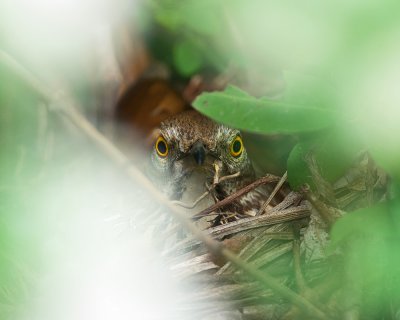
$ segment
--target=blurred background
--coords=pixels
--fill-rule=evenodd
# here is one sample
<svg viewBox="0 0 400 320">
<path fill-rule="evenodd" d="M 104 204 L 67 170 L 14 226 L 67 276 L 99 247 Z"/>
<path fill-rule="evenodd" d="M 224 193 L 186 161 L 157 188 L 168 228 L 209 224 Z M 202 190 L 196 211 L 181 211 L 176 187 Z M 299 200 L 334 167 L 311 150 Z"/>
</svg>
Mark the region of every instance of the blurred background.
<svg viewBox="0 0 400 320">
<path fill-rule="evenodd" d="M 158 210 L 141 186 L 129 181 L 63 113 L 63 109 L 73 106 L 94 126 L 131 158 L 132 163 L 144 170 L 152 131 L 165 118 L 193 106 L 214 119 L 242 129 L 247 149 L 260 172 L 281 175 L 287 170 L 290 187 L 297 189 L 306 184 L 326 203 L 347 212 L 358 211 L 335 224 L 331 235 L 335 249 L 356 235 L 358 240 L 347 247 L 347 270 L 356 284 L 362 316 L 373 319 L 399 318 L 399 249 L 400 107 L 400 2 L 393 0 L 336 1 L 322 2 L 315 1 L 139 0 L 2 0 L 0 5 L 0 314 L 2 319 L 186 319 L 190 316 L 174 305 L 181 293 L 179 283 L 171 279 L 147 236 L 148 224 L 142 217 Z M 10 57 L 31 73 L 50 97 L 46 102 L 24 72 L 18 73 Z M 223 97 L 222 103 L 203 109 L 202 98 Z M 243 101 L 223 90 L 232 85 L 246 93 Z"/>
</svg>

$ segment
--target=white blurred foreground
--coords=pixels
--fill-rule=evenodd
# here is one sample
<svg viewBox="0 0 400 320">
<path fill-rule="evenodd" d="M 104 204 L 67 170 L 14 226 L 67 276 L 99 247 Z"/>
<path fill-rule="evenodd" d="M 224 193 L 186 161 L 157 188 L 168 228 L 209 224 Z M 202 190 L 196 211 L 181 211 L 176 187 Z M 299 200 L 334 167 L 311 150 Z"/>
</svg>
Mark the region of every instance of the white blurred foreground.
<svg viewBox="0 0 400 320">
<path fill-rule="evenodd" d="M 33 208 L 32 220 L 29 224 L 30 232 L 36 234 L 40 257 L 41 270 L 36 277 L 27 304 L 18 312 L 20 320 L 87 319 L 103 320 L 108 319 L 124 320 L 129 319 L 193 319 L 192 315 L 185 313 L 180 302 L 186 293 L 176 279 L 172 278 L 157 249 L 157 236 L 151 239 L 152 229 L 151 221 L 144 222 L 148 214 L 157 211 L 157 206 L 148 194 L 130 182 L 109 163 L 96 153 L 84 152 L 66 160 L 67 166 L 52 165 L 45 171 L 47 183 L 38 190 L 32 190 L 32 198 L 39 202 L 38 208 Z M 52 179 L 47 176 L 51 171 Z"/>
</svg>

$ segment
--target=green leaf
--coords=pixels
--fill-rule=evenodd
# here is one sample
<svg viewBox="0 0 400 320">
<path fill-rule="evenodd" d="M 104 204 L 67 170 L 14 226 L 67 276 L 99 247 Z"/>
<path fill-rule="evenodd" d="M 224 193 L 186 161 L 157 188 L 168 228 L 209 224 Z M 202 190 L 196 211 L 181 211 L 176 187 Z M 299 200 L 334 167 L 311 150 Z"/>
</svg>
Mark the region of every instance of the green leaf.
<svg viewBox="0 0 400 320">
<path fill-rule="evenodd" d="M 392 204 L 385 203 L 362 209 L 349 213 L 337 221 L 333 227 L 331 233 L 331 241 L 330 252 L 339 248 L 346 258 L 345 268 L 347 273 L 346 277 L 354 284 L 358 284 L 360 292 L 362 292 L 361 300 L 363 312 L 375 318 L 387 307 L 387 303 L 394 295 L 398 297 L 400 293 L 399 284 L 398 270 L 400 263 L 400 242 L 399 231 L 392 222 L 394 218 L 391 210 Z"/>
<path fill-rule="evenodd" d="M 304 105 L 265 98 L 259 99 L 240 93 L 239 89 L 229 88 L 222 92 L 203 93 L 194 101 L 193 106 L 202 113 L 219 122 L 241 129 L 253 132 L 273 134 L 285 134 L 301 132 L 308 132 L 322 129 L 330 126 L 335 122 L 336 112 L 317 105 Z"/>
</svg>

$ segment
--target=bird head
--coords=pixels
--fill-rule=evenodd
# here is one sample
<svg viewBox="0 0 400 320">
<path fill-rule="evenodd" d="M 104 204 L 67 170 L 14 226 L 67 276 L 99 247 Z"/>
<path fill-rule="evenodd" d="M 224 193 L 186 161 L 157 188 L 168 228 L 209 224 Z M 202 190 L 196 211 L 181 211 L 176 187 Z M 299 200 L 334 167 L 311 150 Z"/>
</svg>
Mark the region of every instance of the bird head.
<svg viewBox="0 0 400 320">
<path fill-rule="evenodd" d="M 159 180 L 167 181 L 170 183 L 182 183 L 183 179 L 193 174 L 193 172 L 201 172 L 208 179 L 212 179 L 214 172 L 213 164 L 217 161 L 220 165 L 221 175 L 230 175 L 239 172 L 242 176 L 252 172 L 252 167 L 242 140 L 241 134 L 238 130 L 219 124 L 195 111 L 192 110 L 181 113 L 170 118 L 161 123 L 160 128 L 156 131 L 154 146 L 151 152 L 151 160 L 154 170 L 154 174 L 158 175 Z"/>
</svg>

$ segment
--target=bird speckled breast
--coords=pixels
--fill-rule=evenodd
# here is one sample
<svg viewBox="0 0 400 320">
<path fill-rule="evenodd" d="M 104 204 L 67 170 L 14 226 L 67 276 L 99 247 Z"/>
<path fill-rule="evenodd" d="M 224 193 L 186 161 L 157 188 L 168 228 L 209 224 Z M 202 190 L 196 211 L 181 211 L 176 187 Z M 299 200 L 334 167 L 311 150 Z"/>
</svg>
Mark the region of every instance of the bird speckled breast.
<svg viewBox="0 0 400 320">
<path fill-rule="evenodd" d="M 221 200 L 247 185 L 255 180 L 255 174 L 240 133 L 238 130 L 217 123 L 195 111 L 191 110 L 171 117 L 162 122 L 156 134 L 156 139 L 151 155 L 151 165 L 150 176 L 165 193 L 172 199 L 188 203 L 193 202 L 212 186 L 216 173 L 216 166 L 218 170 L 218 175 L 221 181 L 214 185 L 208 197 L 200 202 L 192 211 L 197 212 L 206 206 Z M 222 215 L 229 214 L 234 217 L 240 217 L 248 215 L 255 215 L 262 203 L 266 198 L 266 190 L 258 189 L 248 193 L 236 201 L 221 209 L 214 221 L 217 225 Z"/>
</svg>

